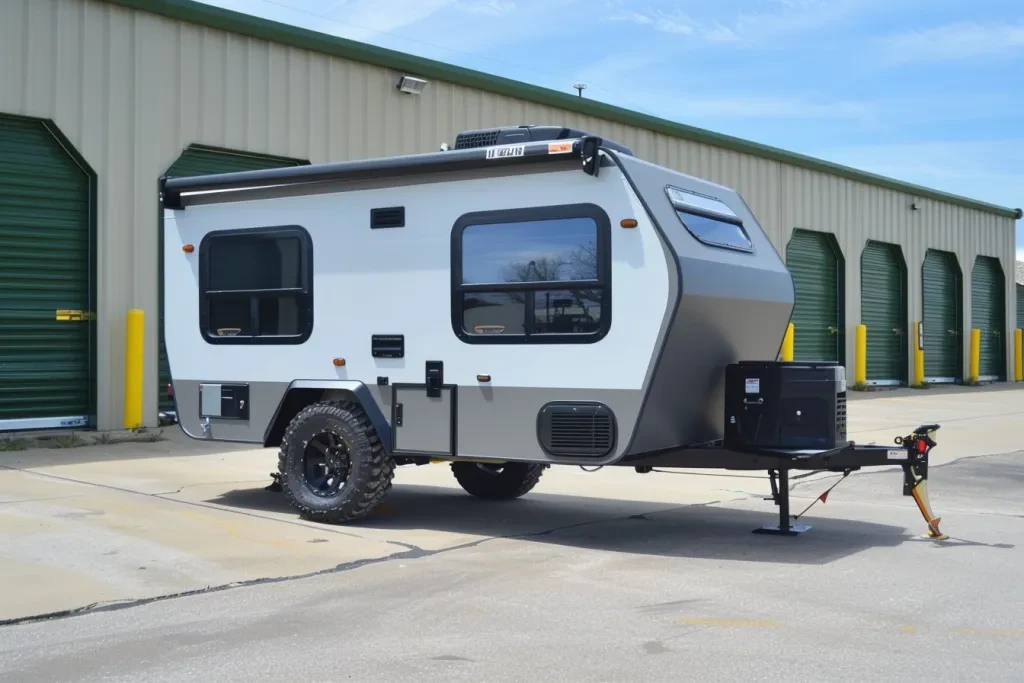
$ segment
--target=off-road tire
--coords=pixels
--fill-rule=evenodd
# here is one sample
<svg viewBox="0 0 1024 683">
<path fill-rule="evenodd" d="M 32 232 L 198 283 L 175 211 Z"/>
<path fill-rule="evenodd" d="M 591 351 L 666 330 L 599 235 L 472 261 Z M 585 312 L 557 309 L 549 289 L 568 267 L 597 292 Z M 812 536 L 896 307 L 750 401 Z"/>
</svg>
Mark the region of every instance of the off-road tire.
<svg viewBox="0 0 1024 683">
<path fill-rule="evenodd" d="M 316 403 L 302 409 L 289 424 L 281 441 L 278 467 L 282 489 L 293 506 L 297 508 L 304 519 L 335 524 L 354 521 L 367 517 L 390 491 L 394 472 L 394 463 L 386 453 L 380 439 L 367 415 L 358 403 L 342 401 Z M 308 483 L 304 474 L 304 455 L 309 442 L 316 434 L 333 434 L 348 450 L 348 467 L 347 478 L 339 491 L 329 496 L 316 495 Z"/>
<path fill-rule="evenodd" d="M 509 500 L 523 496 L 535 487 L 547 466 L 529 463 L 509 462 L 499 465 L 484 465 L 468 462 L 455 462 L 450 465 L 456 479 L 465 491 L 478 498 L 486 500 Z"/>
</svg>

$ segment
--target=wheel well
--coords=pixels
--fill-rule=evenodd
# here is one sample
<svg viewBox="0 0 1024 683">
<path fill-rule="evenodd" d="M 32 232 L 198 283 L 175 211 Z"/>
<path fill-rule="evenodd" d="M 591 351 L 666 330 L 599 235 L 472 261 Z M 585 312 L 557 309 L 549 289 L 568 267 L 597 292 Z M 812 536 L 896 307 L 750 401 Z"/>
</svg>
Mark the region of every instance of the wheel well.
<svg viewBox="0 0 1024 683">
<path fill-rule="evenodd" d="M 359 401 L 353 393 L 334 389 L 328 390 L 320 388 L 296 388 L 288 391 L 282 401 L 264 440 L 264 447 L 279 447 L 288 424 L 304 408 L 325 398 L 329 394 L 331 399 Z"/>
</svg>

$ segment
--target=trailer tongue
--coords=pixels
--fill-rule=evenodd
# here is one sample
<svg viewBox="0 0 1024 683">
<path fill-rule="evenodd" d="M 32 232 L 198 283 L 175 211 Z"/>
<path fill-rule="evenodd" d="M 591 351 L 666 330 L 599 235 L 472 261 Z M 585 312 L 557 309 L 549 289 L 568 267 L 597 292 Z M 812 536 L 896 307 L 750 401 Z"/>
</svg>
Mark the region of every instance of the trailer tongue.
<svg viewBox="0 0 1024 683">
<path fill-rule="evenodd" d="M 927 524 L 926 536 L 937 541 L 949 538 L 938 529 L 941 519 L 932 513 L 927 490 L 929 456 L 932 448 L 937 445 L 932 435 L 941 427 L 936 424 L 918 426 L 910 435 L 895 438 L 895 448 L 876 444 L 859 445 L 851 442 L 841 447 L 822 451 L 812 451 L 785 449 L 746 449 L 728 448 L 718 442 L 699 447 L 687 448 L 651 455 L 633 463 L 637 472 L 644 473 L 660 468 L 749 470 L 765 470 L 769 473 L 773 499 L 779 510 L 779 523 L 754 529 L 754 533 L 781 535 L 797 535 L 809 530 L 811 526 L 793 523 L 817 501 L 824 502 L 833 485 L 798 515 L 791 515 L 789 476 L 790 471 L 821 471 L 843 473 L 843 479 L 852 472 L 869 467 L 901 466 L 904 475 L 903 496 L 912 496 Z"/>
</svg>

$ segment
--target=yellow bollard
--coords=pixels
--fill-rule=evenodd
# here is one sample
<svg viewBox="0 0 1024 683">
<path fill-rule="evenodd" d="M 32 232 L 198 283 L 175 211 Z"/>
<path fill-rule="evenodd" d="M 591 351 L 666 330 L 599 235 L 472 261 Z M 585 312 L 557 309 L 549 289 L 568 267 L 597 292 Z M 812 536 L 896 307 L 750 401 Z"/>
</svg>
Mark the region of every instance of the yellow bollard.
<svg viewBox="0 0 1024 683">
<path fill-rule="evenodd" d="M 855 345 L 855 385 L 866 385 L 866 366 L 867 328 L 865 324 L 861 324 L 856 326 Z"/>
<path fill-rule="evenodd" d="M 981 333 L 980 329 L 971 329 L 970 354 L 970 380 L 976 382 L 980 375 L 980 347 Z"/>
<path fill-rule="evenodd" d="M 124 410 L 124 429 L 133 429 L 142 426 L 143 418 L 144 347 L 144 314 L 142 310 L 132 309 L 127 312 L 126 325 L 125 365 Z"/>
<path fill-rule="evenodd" d="M 1015 329 L 1015 378 L 1018 383 L 1024 381 L 1024 330 L 1020 329 Z"/>
<path fill-rule="evenodd" d="M 789 322 L 784 338 L 781 351 L 781 360 L 785 362 L 792 362 L 794 354 L 794 324 Z"/>
<path fill-rule="evenodd" d="M 922 324 L 915 320 L 913 337 L 914 345 L 914 386 L 920 386 L 924 384 L 924 351 L 922 335 Z"/>
</svg>

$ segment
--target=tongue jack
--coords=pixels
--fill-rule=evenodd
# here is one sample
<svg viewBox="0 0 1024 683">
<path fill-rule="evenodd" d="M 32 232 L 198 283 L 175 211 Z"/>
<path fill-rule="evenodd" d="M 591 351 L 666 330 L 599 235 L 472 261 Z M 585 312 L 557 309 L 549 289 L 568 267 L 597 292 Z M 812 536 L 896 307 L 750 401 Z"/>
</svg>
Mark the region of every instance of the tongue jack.
<svg viewBox="0 0 1024 683">
<path fill-rule="evenodd" d="M 939 530 L 940 517 L 936 517 L 932 511 L 928 494 L 927 484 L 928 472 L 928 459 L 924 458 L 920 461 L 904 464 L 904 495 L 912 496 L 927 524 L 927 537 L 937 540 L 945 540 L 949 537 Z M 938 425 L 928 425 L 917 429 L 911 436 L 896 438 L 896 443 L 904 446 L 908 451 L 926 455 L 936 444 L 931 435 L 938 429 Z"/>
</svg>

